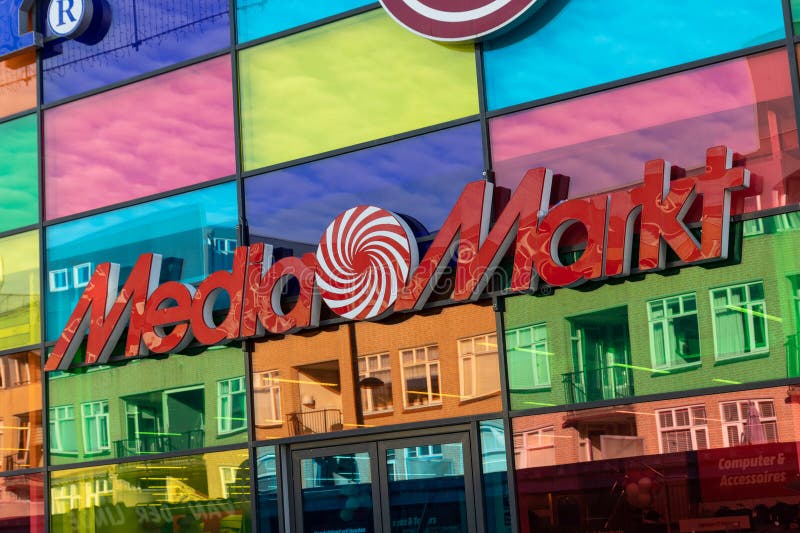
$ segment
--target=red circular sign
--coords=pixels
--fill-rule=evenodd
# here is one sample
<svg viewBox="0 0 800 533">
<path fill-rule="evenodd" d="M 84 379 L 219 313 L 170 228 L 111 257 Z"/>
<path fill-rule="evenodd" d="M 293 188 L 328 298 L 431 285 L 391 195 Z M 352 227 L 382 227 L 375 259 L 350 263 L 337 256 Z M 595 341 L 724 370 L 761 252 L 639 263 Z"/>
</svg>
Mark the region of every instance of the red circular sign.
<svg viewBox="0 0 800 533">
<path fill-rule="evenodd" d="M 441 41 L 463 41 L 476 39 L 496 31 L 508 25 L 523 15 L 531 12 L 534 6 L 539 7 L 545 0 L 379 0 L 387 12 L 399 23 L 413 32 L 430 39 Z"/>
<path fill-rule="evenodd" d="M 372 206 L 359 206 L 343 212 L 328 227 L 321 239 L 316 254 L 318 265 L 316 280 L 320 294 L 329 308 L 338 315 L 351 319 L 360 320 L 378 318 L 395 303 L 399 291 L 405 284 L 418 262 L 418 253 L 415 238 L 409 226 L 400 218 L 388 211 Z"/>
</svg>

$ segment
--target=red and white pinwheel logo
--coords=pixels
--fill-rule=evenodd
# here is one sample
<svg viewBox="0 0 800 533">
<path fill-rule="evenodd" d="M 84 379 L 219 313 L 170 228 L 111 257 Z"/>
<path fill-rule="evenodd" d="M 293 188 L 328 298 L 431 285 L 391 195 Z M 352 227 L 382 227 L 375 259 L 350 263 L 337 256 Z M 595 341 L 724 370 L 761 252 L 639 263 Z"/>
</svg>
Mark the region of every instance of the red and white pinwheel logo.
<svg viewBox="0 0 800 533">
<path fill-rule="evenodd" d="M 480 38 L 496 31 L 519 19 L 522 15 L 532 13 L 534 6 L 539 7 L 545 0 L 380 0 L 382 5 L 397 22 L 413 32 L 430 39 L 441 41 L 466 41 Z"/>
</svg>

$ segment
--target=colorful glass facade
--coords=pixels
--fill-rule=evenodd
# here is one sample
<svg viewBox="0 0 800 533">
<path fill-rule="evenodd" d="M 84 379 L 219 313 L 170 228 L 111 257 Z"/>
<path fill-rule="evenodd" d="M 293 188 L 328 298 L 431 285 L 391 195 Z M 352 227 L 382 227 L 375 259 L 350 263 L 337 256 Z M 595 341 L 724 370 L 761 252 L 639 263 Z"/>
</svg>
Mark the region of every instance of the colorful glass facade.
<svg viewBox="0 0 800 533">
<path fill-rule="evenodd" d="M 262 0 L 0 0 L 0 530 L 15 532 L 429 532 L 433 533 L 771 531 L 800 528 L 800 5 L 796 0 L 704 0 L 666 2 L 547 0 L 497 33 L 470 42 L 436 42 L 407 30 L 387 2 Z M 331 256 L 347 256 L 341 244 L 355 206 L 376 206 L 400 228 L 392 243 L 410 240 L 407 276 L 392 309 L 346 314 L 335 298 L 341 272 L 322 278 Z M 519 282 L 519 263 L 546 252 L 555 271 L 585 268 L 585 283 Z M 498 2 L 406 1 L 432 16 L 459 18 Z M 720 172 L 713 147 L 730 148 L 724 170 L 746 179 L 718 204 L 706 183 Z M 550 241 L 539 239 L 551 215 L 579 205 L 566 219 L 581 222 L 601 213 L 599 227 L 564 225 Z M 56 370 L 45 366 L 66 340 L 90 331 Z M 654 205 L 677 222 L 671 234 L 653 233 Z M 718 229 L 720 235 L 699 262 L 685 251 Z M 109 289 L 84 316 L 74 314 L 104 280 Z M 385 245 L 377 255 L 401 270 L 405 256 Z M 552 169 L 552 185 L 539 200 L 530 185 L 547 179 L 542 167 Z M 158 254 L 158 269 L 142 277 L 145 254 Z M 207 278 L 242 289 L 207 292 Z M 411 277 L 428 268 L 436 270 L 429 287 Z M 183 303 L 200 301 L 190 318 L 177 316 Z M 83 27 L 76 18 L 78 6 L 93 10 Z M 474 270 L 492 263 L 484 285 Z M 195 343 L 172 342 L 191 330 Z M 83 33 L 60 33 L 72 21 Z M 656 189 L 658 204 L 640 198 Z M 312 289 L 303 283 L 313 263 Z M 459 246 L 474 237 L 482 248 Z"/>
</svg>

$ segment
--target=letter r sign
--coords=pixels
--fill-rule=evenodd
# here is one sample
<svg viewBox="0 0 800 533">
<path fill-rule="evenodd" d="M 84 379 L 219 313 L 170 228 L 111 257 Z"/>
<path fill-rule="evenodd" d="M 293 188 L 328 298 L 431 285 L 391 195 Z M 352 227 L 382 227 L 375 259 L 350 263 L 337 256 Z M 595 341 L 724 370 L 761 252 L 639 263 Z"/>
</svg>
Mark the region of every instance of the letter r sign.
<svg viewBox="0 0 800 533">
<path fill-rule="evenodd" d="M 91 24 L 93 17 L 93 4 L 92 0 L 51 0 L 48 8 L 47 19 L 50 32 L 55 35 L 61 37 L 70 37 L 74 38 L 79 36 L 87 30 Z"/>
</svg>

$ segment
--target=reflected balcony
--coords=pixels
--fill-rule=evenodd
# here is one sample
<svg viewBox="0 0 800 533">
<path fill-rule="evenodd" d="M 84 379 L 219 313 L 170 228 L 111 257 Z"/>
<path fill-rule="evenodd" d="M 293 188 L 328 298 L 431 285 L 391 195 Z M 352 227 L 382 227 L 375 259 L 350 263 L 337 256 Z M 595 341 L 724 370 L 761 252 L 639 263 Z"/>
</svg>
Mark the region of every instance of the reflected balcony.
<svg viewBox="0 0 800 533">
<path fill-rule="evenodd" d="M 601 367 L 591 370 L 562 374 L 562 383 L 564 387 L 566 404 L 571 404 L 634 397 L 633 378 L 631 369 L 621 365 L 613 365 L 606 367 Z"/>
<path fill-rule="evenodd" d="M 287 419 L 290 431 L 292 436 L 319 433 L 325 433 L 335 431 L 341 431 L 343 428 L 341 410 L 335 409 L 322 409 L 311 411 L 295 412 L 287 415 Z"/>
<path fill-rule="evenodd" d="M 194 449 L 203 447 L 205 439 L 205 432 L 202 428 L 181 433 L 169 433 L 149 435 L 141 435 L 137 438 L 120 440 L 114 442 L 117 458 L 136 456 L 146 454 L 155 454 Z"/>
</svg>

